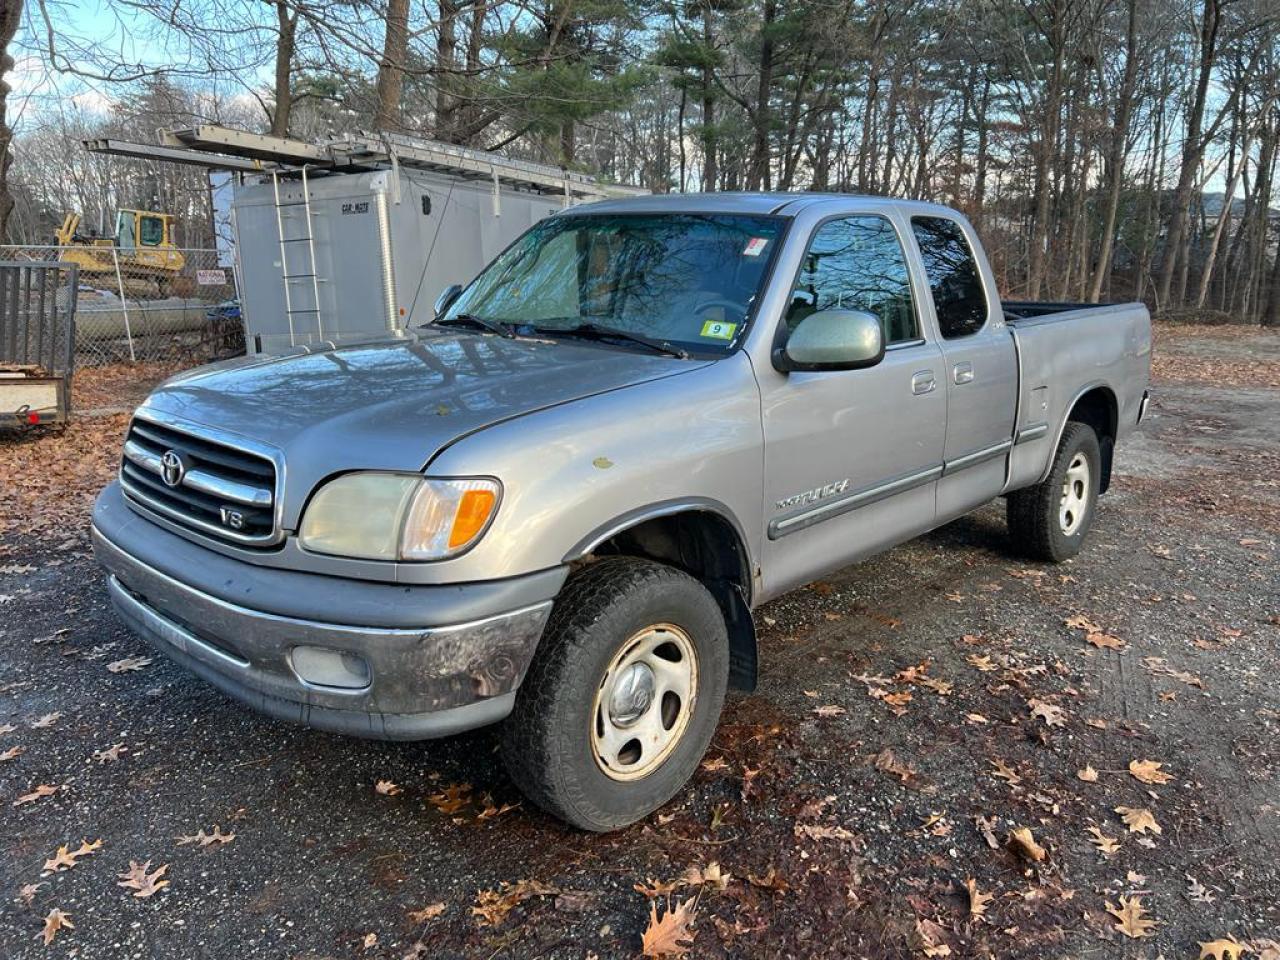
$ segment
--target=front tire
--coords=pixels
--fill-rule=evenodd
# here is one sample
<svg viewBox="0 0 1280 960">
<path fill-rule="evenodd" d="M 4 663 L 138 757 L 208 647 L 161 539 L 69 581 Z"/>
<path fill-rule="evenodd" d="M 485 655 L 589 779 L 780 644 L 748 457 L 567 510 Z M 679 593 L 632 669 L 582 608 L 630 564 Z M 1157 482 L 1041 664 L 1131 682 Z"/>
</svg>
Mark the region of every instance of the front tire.
<svg viewBox="0 0 1280 960">
<path fill-rule="evenodd" d="M 1007 499 L 1007 520 L 1010 537 L 1014 548 L 1029 558 L 1048 562 L 1061 562 L 1078 555 L 1094 518 L 1099 487 L 1102 479 L 1100 447 L 1096 433 L 1088 424 L 1071 421 L 1066 426 L 1047 479 L 1038 485 L 1013 492 Z"/>
<path fill-rule="evenodd" d="M 728 676 L 728 640 L 724 617 L 713 596 L 697 580 L 674 568 L 642 559 L 618 557 L 598 561 L 571 576 L 558 598 L 530 669 L 517 694 L 514 711 L 504 724 L 502 752 L 508 771 L 519 788 L 538 806 L 580 829 L 602 832 L 632 824 L 667 802 L 690 779 L 709 743 L 723 706 Z"/>
</svg>

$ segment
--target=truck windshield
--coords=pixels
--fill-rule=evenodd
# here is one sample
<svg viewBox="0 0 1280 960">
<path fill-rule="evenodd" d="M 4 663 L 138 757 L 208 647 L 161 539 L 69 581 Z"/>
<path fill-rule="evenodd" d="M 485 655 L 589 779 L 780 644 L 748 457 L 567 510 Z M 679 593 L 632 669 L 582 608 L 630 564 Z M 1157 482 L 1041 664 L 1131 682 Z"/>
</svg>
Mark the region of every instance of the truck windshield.
<svg viewBox="0 0 1280 960">
<path fill-rule="evenodd" d="M 578 215 L 552 217 L 535 227 L 504 252 L 454 302 L 441 320 L 467 316 L 503 323 L 512 329 L 551 333 L 591 324 L 645 337 L 696 352 L 727 352 L 741 336 L 780 238 L 784 221 L 773 217 L 690 214 Z"/>
</svg>

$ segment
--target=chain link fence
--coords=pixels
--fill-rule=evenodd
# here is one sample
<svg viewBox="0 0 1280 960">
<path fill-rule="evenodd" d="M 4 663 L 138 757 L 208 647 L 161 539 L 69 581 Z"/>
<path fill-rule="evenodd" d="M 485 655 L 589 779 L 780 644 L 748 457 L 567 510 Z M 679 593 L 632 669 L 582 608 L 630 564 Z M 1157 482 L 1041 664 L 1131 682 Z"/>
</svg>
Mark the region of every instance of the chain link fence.
<svg viewBox="0 0 1280 960">
<path fill-rule="evenodd" d="M 87 243 L 64 246 L 0 245 L 0 261 L 73 262 L 79 269 L 79 291 L 76 318 L 75 356 L 78 367 L 126 361 L 181 361 L 196 365 L 244 352 L 245 345 L 234 270 L 219 263 L 219 252 L 212 249 L 118 248 L 109 243 Z"/>
</svg>

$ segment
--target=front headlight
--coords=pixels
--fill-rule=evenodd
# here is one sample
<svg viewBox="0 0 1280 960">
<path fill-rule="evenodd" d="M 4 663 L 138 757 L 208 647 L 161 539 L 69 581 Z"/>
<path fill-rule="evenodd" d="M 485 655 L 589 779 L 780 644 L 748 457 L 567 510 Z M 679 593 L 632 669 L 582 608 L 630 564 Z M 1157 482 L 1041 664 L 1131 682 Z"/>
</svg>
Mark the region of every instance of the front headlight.
<svg viewBox="0 0 1280 960">
<path fill-rule="evenodd" d="M 322 486 L 306 509 L 299 536 L 303 548 L 316 552 L 348 557 L 387 560 L 440 560 L 460 553 L 481 538 L 496 510 L 501 490 L 499 482 L 485 478 L 431 479 L 415 475 L 363 472 L 343 475 Z"/>
</svg>

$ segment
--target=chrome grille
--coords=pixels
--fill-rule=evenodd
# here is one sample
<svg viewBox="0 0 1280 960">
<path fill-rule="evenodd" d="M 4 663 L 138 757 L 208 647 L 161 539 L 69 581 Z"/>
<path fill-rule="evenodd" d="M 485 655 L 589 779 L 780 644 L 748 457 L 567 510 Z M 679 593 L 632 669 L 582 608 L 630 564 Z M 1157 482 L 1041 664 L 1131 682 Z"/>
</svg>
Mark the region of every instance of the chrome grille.
<svg viewBox="0 0 1280 960">
<path fill-rule="evenodd" d="M 275 517 L 277 470 L 273 459 L 200 434 L 185 426 L 181 429 L 137 415 L 126 438 L 120 474 L 121 485 L 128 498 L 173 521 L 234 542 L 267 546 L 277 540 Z M 166 478 L 165 458 L 171 464 Z"/>
</svg>

